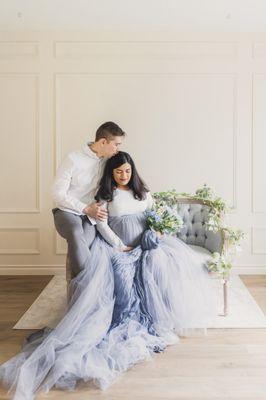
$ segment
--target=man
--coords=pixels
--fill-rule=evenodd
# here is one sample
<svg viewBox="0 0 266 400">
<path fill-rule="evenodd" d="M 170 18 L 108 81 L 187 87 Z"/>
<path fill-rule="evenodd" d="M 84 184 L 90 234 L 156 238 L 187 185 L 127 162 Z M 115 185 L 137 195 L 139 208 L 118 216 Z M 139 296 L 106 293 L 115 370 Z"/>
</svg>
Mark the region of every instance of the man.
<svg viewBox="0 0 266 400">
<path fill-rule="evenodd" d="M 95 137 L 95 142 L 89 142 L 84 145 L 82 150 L 74 151 L 68 154 L 58 169 L 52 190 L 52 196 L 56 206 L 52 211 L 53 212 L 55 225 L 57 232 L 68 242 L 68 251 L 71 273 L 71 278 L 75 277 L 85 266 L 86 261 L 90 255 L 90 247 L 95 237 L 95 219 L 103 220 L 107 218 L 107 211 L 100 208 L 100 203 L 95 202 L 94 198 L 99 181 L 101 177 L 106 160 L 117 153 L 124 137 L 125 133 L 118 125 L 113 122 L 106 122 L 97 129 Z"/>
</svg>

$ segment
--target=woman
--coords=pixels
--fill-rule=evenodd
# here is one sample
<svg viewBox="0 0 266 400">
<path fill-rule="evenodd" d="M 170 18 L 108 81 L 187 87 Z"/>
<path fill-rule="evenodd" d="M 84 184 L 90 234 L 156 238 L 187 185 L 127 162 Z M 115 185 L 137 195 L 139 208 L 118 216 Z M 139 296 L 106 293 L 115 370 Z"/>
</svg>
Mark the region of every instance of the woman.
<svg viewBox="0 0 266 400">
<path fill-rule="evenodd" d="M 53 386 L 72 391 L 79 380 L 92 381 L 99 387 L 104 390 L 123 372 L 136 363 L 150 357 L 153 352 L 162 352 L 168 344 L 177 343 L 180 336 L 188 329 L 205 328 L 207 324 L 216 314 L 214 303 L 214 293 L 206 270 L 201 263 L 198 255 L 178 238 L 154 233 L 147 229 L 146 219 L 153 202 L 150 192 L 138 174 L 133 161 L 128 153 L 120 152 L 107 161 L 96 199 L 103 201 L 102 206 L 108 209 L 109 217 L 108 222 L 98 222 L 97 227 L 99 233 L 92 246 L 90 259 L 84 269 L 70 283 L 71 298 L 67 313 L 54 329 L 45 328 L 41 333 L 31 335 L 19 354 L 9 360 L 0 367 L 0 376 L 16 400 L 32 400 L 37 391 L 48 392 Z"/>
</svg>

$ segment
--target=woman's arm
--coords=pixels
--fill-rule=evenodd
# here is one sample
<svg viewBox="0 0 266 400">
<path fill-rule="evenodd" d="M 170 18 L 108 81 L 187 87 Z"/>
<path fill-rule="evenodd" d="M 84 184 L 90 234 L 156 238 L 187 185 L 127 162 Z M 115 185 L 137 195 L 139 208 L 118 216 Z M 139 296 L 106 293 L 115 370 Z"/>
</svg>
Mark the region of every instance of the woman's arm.
<svg viewBox="0 0 266 400">
<path fill-rule="evenodd" d="M 147 206 L 146 210 L 148 210 L 148 211 L 152 209 L 154 202 L 154 200 L 151 194 L 151 192 L 147 192 Z"/>
<path fill-rule="evenodd" d="M 97 223 L 96 227 L 97 229 L 105 240 L 112 246 L 120 250 L 121 251 L 127 250 L 128 248 L 123 242 L 115 233 L 110 227 L 108 223 L 106 218 L 103 222 L 97 219 Z M 106 202 L 101 205 L 101 209 L 102 208 L 107 210 L 107 204 Z"/>
</svg>

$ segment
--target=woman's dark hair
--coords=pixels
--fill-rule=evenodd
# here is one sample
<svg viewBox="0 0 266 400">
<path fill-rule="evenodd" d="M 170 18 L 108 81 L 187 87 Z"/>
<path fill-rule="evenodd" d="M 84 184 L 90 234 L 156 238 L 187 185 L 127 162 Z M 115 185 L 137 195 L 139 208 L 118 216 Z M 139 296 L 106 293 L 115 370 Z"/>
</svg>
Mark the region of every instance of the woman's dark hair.
<svg viewBox="0 0 266 400">
<path fill-rule="evenodd" d="M 143 181 L 138 174 L 133 160 L 129 154 L 125 152 L 119 151 L 118 153 L 107 160 L 97 193 L 95 197 L 97 201 L 101 200 L 112 201 L 113 199 L 113 192 L 117 185 L 113 177 L 113 170 L 117 168 L 126 163 L 130 163 L 132 171 L 131 178 L 128 184 L 128 186 L 133 192 L 135 199 L 142 200 L 146 198 L 146 194 L 149 190 L 145 183 Z"/>
</svg>

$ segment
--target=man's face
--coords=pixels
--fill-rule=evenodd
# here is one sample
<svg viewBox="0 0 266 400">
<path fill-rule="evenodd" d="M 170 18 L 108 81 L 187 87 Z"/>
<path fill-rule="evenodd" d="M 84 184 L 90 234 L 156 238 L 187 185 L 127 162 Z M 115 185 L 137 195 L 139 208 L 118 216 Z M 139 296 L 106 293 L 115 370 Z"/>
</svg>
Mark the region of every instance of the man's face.
<svg viewBox="0 0 266 400">
<path fill-rule="evenodd" d="M 118 152 L 123 141 L 123 138 L 119 136 L 113 136 L 112 139 L 107 140 L 106 138 L 103 146 L 104 157 L 109 158 L 113 156 Z"/>
</svg>

